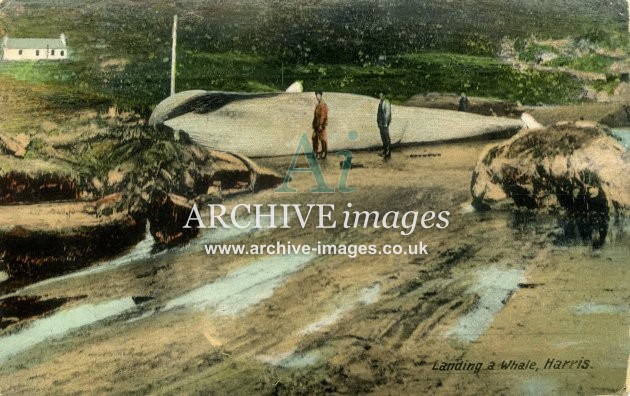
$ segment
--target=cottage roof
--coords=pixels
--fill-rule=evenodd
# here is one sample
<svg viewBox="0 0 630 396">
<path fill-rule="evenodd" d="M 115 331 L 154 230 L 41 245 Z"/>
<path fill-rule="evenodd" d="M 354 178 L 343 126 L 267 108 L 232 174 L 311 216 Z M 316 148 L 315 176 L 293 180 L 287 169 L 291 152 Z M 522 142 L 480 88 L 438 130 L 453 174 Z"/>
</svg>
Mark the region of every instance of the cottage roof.
<svg viewBox="0 0 630 396">
<path fill-rule="evenodd" d="M 59 38 L 55 38 L 51 39 L 47 38 L 8 38 L 4 48 L 17 49 L 67 49 L 67 45 Z"/>
</svg>

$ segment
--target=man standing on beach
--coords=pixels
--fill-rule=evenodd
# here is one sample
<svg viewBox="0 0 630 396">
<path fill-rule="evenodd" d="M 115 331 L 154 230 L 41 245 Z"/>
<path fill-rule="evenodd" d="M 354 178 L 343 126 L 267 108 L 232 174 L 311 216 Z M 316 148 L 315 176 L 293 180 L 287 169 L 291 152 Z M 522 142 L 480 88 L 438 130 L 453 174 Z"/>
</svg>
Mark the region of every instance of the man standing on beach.
<svg viewBox="0 0 630 396">
<path fill-rule="evenodd" d="M 468 110 L 469 104 L 469 100 L 466 95 L 466 94 L 462 92 L 460 96 L 458 107 L 458 111 L 463 112 L 467 112 Z"/>
<path fill-rule="evenodd" d="M 323 91 L 316 91 L 317 104 L 315 108 L 313 122 L 312 121 L 313 132 L 312 139 L 313 151 L 316 155 L 317 158 L 325 159 L 327 155 L 327 133 L 326 129 L 328 118 L 328 106 L 322 99 Z M 318 150 L 320 142 L 321 144 L 321 151 Z"/>
<path fill-rule="evenodd" d="M 389 132 L 389 127 L 392 118 L 391 107 L 390 101 L 386 98 L 384 93 L 379 93 L 380 102 L 378 107 L 377 116 L 377 124 L 379 128 L 381 138 L 383 146 L 383 151 L 382 156 L 386 159 L 391 158 L 391 142 Z"/>
</svg>

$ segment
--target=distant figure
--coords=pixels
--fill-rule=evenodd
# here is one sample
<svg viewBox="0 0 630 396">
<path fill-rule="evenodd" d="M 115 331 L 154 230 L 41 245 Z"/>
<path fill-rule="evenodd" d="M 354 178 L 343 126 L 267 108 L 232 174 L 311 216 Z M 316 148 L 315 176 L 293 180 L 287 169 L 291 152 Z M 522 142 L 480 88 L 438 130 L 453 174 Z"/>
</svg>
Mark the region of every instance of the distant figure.
<svg viewBox="0 0 630 396">
<path fill-rule="evenodd" d="M 461 93 L 459 100 L 458 111 L 463 112 L 467 112 L 468 110 L 469 105 L 469 101 L 465 93 Z"/>
<path fill-rule="evenodd" d="M 383 92 L 379 94 L 380 101 L 377 112 L 377 124 L 379 128 L 381 138 L 383 146 L 383 151 L 382 156 L 386 159 L 391 158 L 391 143 L 389 131 L 389 126 L 391 122 L 392 118 L 391 105 L 389 100 L 385 96 Z"/>
<path fill-rule="evenodd" d="M 313 132 L 312 139 L 313 151 L 316 155 L 317 158 L 325 159 L 327 155 L 327 133 L 326 128 L 328 120 L 328 106 L 322 99 L 323 94 L 320 90 L 315 93 L 318 102 L 315 108 L 313 122 L 312 121 Z M 319 148 L 321 142 L 321 152 Z"/>
</svg>

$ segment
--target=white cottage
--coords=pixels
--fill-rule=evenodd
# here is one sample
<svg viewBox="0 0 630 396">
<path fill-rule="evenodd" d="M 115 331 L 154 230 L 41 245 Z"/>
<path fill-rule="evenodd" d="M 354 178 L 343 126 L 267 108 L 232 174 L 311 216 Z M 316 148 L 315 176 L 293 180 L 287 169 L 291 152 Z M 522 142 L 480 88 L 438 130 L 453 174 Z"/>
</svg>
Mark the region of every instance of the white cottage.
<svg viewBox="0 0 630 396">
<path fill-rule="evenodd" d="M 68 58 L 68 50 L 65 35 L 61 34 L 59 38 L 54 39 L 46 38 L 10 38 L 6 35 L 3 40 L 3 60 L 8 61 L 21 61 L 44 60 L 62 60 Z"/>
</svg>

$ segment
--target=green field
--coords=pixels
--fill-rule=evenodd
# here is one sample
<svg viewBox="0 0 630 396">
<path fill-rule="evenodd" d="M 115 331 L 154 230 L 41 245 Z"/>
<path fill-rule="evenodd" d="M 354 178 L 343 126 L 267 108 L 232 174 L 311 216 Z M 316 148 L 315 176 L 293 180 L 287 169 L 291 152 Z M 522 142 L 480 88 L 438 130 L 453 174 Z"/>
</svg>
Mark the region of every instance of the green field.
<svg viewBox="0 0 630 396">
<path fill-rule="evenodd" d="M 588 54 L 581 57 L 575 57 L 561 56 L 547 63 L 548 66 L 567 67 L 581 71 L 605 73 L 610 66 L 617 60 L 614 58 L 607 56 L 595 54 Z"/>
<path fill-rule="evenodd" d="M 234 53 L 205 53 L 181 51 L 178 61 L 177 90 L 198 89 L 259 92 L 282 90 L 295 80 L 303 81 L 305 89 L 354 93 L 375 96 L 381 91 L 386 91 L 397 101 L 403 101 L 420 92 L 455 92 L 466 91 L 469 95 L 502 98 L 527 104 L 546 103 L 565 103 L 576 99 L 580 91 L 580 84 L 566 74 L 531 71 L 519 72 L 489 57 L 436 53 L 405 54 L 391 58 L 391 63 L 383 66 L 365 66 L 338 64 L 319 64 L 295 65 L 285 64 L 276 58 Z M 0 73 L 11 76 L 19 80 L 55 84 L 69 89 L 82 98 L 76 104 L 69 95 L 53 97 L 71 106 L 81 105 L 86 95 L 92 96 L 95 103 L 115 103 L 124 108 L 149 109 L 168 94 L 170 65 L 163 62 L 145 62 L 129 63 L 123 71 L 94 72 L 82 61 L 57 63 L 51 62 L 7 63 L 0 65 Z"/>
<path fill-rule="evenodd" d="M 594 1 L 560 0 L 552 3 L 537 0 L 422 2 L 394 0 L 387 3 L 374 1 L 306 0 L 279 3 L 235 1 L 179 2 L 131 1 L 59 0 L 48 3 L 32 0 L 14 0 L 0 10 L 0 32 L 16 37 L 54 37 L 63 31 L 68 38 L 72 57 L 70 61 L 59 63 L 0 63 L 0 74 L 53 88 L 51 95 L 67 106 L 114 104 L 146 114 L 169 93 L 171 22 L 175 12 L 179 17 L 177 90 L 208 89 L 258 92 L 283 90 L 295 80 L 302 80 L 306 90 L 318 89 L 372 95 L 386 89 L 399 102 L 421 92 L 466 92 L 470 95 L 495 97 L 529 104 L 570 102 L 577 99 L 581 84 L 565 74 L 534 71 L 520 72 L 498 62 L 496 56 L 501 38 L 505 36 L 525 38 L 535 33 L 543 37 L 564 37 L 568 35 L 610 41 L 606 32 L 619 32 L 625 29 L 625 2 L 619 1 L 605 7 Z M 592 63 L 607 60 L 593 59 L 581 67 L 588 70 Z M 55 95 L 57 86 L 64 95 Z"/>
</svg>

